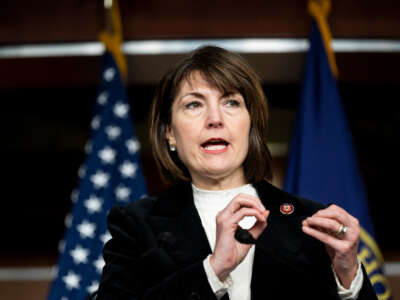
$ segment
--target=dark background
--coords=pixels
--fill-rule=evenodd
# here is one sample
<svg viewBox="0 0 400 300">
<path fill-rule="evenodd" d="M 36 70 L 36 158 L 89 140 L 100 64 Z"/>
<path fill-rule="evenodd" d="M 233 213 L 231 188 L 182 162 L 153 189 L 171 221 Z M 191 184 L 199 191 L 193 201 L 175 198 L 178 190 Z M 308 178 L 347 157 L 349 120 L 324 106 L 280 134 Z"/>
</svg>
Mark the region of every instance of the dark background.
<svg viewBox="0 0 400 300">
<path fill-rule="evenodd" d="M 70 194 L 77 184 L 77 169 L 85 158 L 84 145 L 90 134 L 90 121 L 97 88 L 100 57 L 73 57 L 19 58 L 0 58 L 0 114 L 2 137 L 0 151 L 1 181 L 0 238 L 0 260 L 6 265 L 9 257 L 44 256 L 55 262 L 58 242 L 63 234 L 63 220 L 71 205 Z M 400 53 L 371 53 L 337 53 L 339 87 L 354 139 L 361 173 L 364 180 L 378 241 L 386 259 L 400 258 L 400 243 L 397 220 L 400 212 L 398 191 L 400 111 L 398 107 L 400 80 Z M 306 12 L 306 1 L 283 0 L 279 1 L 219 1 L 215 2 L 162 1 L 158 0 L 136 1 L 120 0 L 121 11 L 125 40 L 270 37 L 281 38 L 307 38 L 310 28 L 310 18 Z M 104 23 L 103 1 L 68 0 L 40 1 L 4 1 L 0 10 L 0 46 L 70 42 L 95 41 Z M 271 142 L 289 143 L 291 124 L 298 104 L 305 53 L 245 54 L 260 75 L 270 104 L 272 119 Z M 150 194 L 156 194 L 165 187 L 159 179 L 147 139 L 147 117 L 156 82 L 167 67 L 178 59 L 179 55 L 127 56 L 129 73 L 127 88 L 137 132 L 142 145 L 142 157 L 145 176 L 153 179 L 149 184 Z M 400 3 L 396 1 L 334 1 L 330 21 L 333 37 L 338 38 L 391 39 L 400 40 Z M 285 167 L 286 157 L 285 152 L 274 158 L 279 172 Z"/>
<path fill-rule="evenodd" d="M 0 118 L 5 123 L 1 152 L 3 176 L 2 192 L 3 198 L 0 214 L 0 232 L 2 239 L 0 254 L 15 253 L 43 253 L 54 255 L 57 250 L 57 245 L 63 234 L 63 220 L 71 205 L 70 194 L 77 184 L 77 170 L 85 158 L 84 145 L 90 134 L 90 122 L 97 86 L 86 87 L 21 89 L 1 90 L 0 96 L 3 100 Z M 400 116 L 397 103 L 393 98 L 399 87 L 395 84 L 377 84 L 350 83 L 339 86 L 352 131 L 359 161 L 360 168 L 365 184 L 379 243 L 384 251 L 400 250 L 400 240 L 395 237 L 400 205 L 397 194 L 400 144 L 398 137 Z M 150 194 L 156 194 L 165 187 L 159 178 L 149 147 L 147 137 L 147 117 L 154 90 L 153 86 L 134 86 L 129 86 L 128 93 L 131 103 L 133 116 L 140 140 L 143 146 L 142 157 L 145 177 L 153 179 L 148 183 Z M 273 118 L 279 118 L 279 111 L 284 110 L 293 113 L 298 105 L 300 84 L 265 84 L 264 89 L 269 98 Z"/>
</svg>

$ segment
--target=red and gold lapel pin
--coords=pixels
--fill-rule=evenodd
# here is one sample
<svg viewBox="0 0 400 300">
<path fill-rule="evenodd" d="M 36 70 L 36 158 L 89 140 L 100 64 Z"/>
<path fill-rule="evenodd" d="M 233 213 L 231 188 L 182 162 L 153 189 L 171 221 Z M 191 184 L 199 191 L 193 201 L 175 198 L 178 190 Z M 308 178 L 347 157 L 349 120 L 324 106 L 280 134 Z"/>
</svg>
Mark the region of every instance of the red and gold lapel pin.
<svg viewBox="0 0 400 300">
<path fill-rule="evenodd" d="M 294 206 L 292 204 L 288 203 L 285 203 L 280 206 L 280 210 L 281 214 L 285 215 L 289 215 L 293 213 L 294 211 Z"/>
</svg>

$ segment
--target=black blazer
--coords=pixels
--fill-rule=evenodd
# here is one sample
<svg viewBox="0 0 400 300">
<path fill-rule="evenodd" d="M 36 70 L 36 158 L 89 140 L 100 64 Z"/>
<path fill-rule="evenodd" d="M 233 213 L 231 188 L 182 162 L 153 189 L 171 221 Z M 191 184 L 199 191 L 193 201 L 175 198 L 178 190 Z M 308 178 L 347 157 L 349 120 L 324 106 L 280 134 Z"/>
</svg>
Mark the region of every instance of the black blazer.
<svg viewBox="0 0 400 300">
<path fill-rule="evenodd" d="M 108 224 L 112 239 L 105 245 L 104 252 L 105 264 L 97 297 L 98 300 L 111 299 L 216 299 L 207 279 L 203 266 L 203 260 L 212 252 L 193 201 L 192 191 L 190 183 L 180 183 L 156 198 L 145 198 L 123 207 L 114 207 L 109 214 Z M 324 206 L 286 193 L 265 182 L 260 182 L 254 185 L 265 207 L 271 211 L 267 227 L 259 238 L 256 245 L 251 285 L 251 299 L 339 299 L 329 257 L 322 243 L 304 234 L 301 229 L 301 221 Z M 358 299 L 378 299 L 363 269 L 364 275 L 363 286 Z M 282 203 L 292 203 L 295 211 L 289 215 L 284 215 L 279 211 Z M 226 300 L 230 297 L 226 294 L 222 299 Z"/>
</svg>

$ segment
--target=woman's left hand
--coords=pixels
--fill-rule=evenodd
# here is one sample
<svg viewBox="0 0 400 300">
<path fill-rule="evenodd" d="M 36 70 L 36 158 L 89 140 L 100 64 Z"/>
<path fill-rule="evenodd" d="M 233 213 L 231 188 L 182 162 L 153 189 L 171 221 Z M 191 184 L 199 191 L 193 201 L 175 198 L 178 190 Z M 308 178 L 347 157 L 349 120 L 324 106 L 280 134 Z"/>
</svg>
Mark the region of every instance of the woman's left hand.
<svg viewBox="0 0 400 300">
<path fill-rule="evenodd" d="M 359 221 L 337 205 L 331 205 L 325 209 L 319 211 L 312 216 L 304 220 L 303 221 L 302 226 L 303 232 L 319 240 L 325 244 L 328 253 L 331 259 L 334 270 L 344 288 L 349 288 L 357 273 L 358 265 L 357 254 L 360 232 Z M 343 225 L 347 230 L 343 233 L 341 230 Z"/>
</svg>

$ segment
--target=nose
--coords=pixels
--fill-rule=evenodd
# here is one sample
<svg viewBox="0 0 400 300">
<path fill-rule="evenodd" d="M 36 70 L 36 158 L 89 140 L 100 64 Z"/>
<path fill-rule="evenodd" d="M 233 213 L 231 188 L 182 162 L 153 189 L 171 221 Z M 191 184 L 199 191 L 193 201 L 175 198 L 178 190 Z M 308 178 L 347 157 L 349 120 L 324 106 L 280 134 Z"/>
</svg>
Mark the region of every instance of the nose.
<svg viewBox="0 0 400 300">
<path fill-rule="evenodd" d="M 217 105 L 216 107 L 212 106 L 208 109 L 207 123 L 206 124 L 207 128 L 212 129 L 218 128 L 222 128 L 223 126 L 223 119 L 222 114 L 219 107 Z"/>
</svg>

